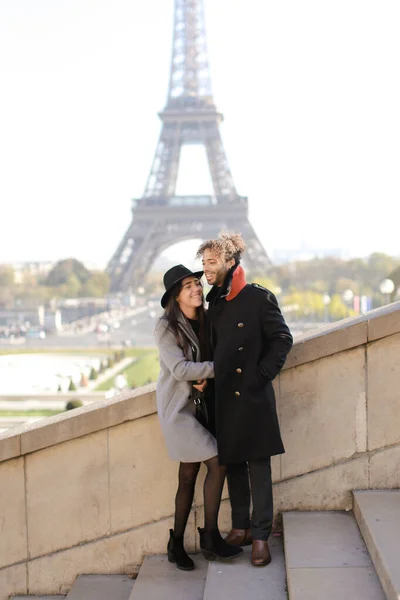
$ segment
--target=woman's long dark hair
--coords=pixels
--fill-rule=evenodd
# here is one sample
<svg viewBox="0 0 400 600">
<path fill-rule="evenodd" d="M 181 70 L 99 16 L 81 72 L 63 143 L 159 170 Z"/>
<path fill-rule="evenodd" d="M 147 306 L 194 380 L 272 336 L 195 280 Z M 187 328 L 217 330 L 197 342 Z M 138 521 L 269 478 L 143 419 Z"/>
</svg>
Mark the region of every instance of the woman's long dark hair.
<svg viewBox="0 0 400 600">
<path fill-rule="evenodd" d="M 179 325 L 179 316 L 183 314 L 179 305 L 177 299 L 182 288 L 182 281 L 177 283 L 171 291 L 169 297 L 164 313 L 164 318 L 167 320 L 169 328 L 175 336 L 179 347 L 181 347 L 186 358 L 190 358 L 190 340 L 187 338 Z M 202 304 L 196 308 L 196 313 L 199 325 L 199 331 L 198 336 L 201 354 L 201 358 L 203 361 L 208 359 L 210 352 L 209 348 L 208 331 L 206 331 L 206 316 L 203 299 Z"/>
</svg>

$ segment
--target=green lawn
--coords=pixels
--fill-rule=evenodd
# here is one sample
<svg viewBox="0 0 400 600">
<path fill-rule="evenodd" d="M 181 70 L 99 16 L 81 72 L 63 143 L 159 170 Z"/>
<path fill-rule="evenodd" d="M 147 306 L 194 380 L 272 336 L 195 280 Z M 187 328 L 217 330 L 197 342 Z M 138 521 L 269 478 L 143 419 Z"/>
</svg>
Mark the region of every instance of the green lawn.
<svg viewBox="0 0 400 600">
<path fill-rule="evenodd" d="M 126 358 L 132 357 L 137 359 L 136 362 L 119 371 L 126 376 L 129 386 L 139 387 L 157 380 L 159 371 L 158 349 L 144 348 L 134 347 L 136 348 L 123 348 Z M 9 349 L 1 349 L 0 354 L 37 354 L 41 353 L 52 354 L 90 355 L 91 356 L 98 354 L 112 357 L 117 348 L 75 348 L 57 349 L 47 348 L 35 349 L 11 348 Z M 104 382 L 97 387 L 94 391 L 106 391 L 110 389 L 114 386 L 114 376 Z M 38 416 L 51 416 L 59 411 L 38 411 Z M 20 416 L 35 416 L 34 412 L 23 412 Z M 18 413 L 13 411 L 10 415 L 0 413 L 0 416 L 9 416 L 13 415 L 18 416 Z"/>
<path fill-rule="evenodd" d="M 135 362 L 119 372 L 124 374 L 130 387 L 139 387 L 151 382 L 157 381 L 159 370 L 158 350 L 142 350 L 136 354 L 137 361 Z M 114 384 L 115 375 L 101 384 L 94 391 L 106 391 L 112 388 Z"/>
<path fill-rule="evenodd" d="M 120 347 L 116 348 L 113 347 L 109 348 L 102 347 L 102 348 L 95 347 L 91 348 L 60 348 L 54 349 L 50 347 L 37 349 L 29 348 L 19 348 L 11 347 L 9 348 L 4 348 L 0 349 L 0 355 L 19 354 L 61 354 L 84 355 L 94 355 L 98 354 L 105 355 L 113 355 L 115 351 L 122 349 Z M 151 348 L 144 348 L 137 347 L 133 348 L 123 348 L 126 358 L 131 356 L 135 357 L 152 350 Z"/>
<path fill-rule="evenodd" d="M 27 411 L 19 410 L 0 410 L 0 417 L 9 417 L 20 416 L 29 417 L 44 416 L 42 417 L 48 416 L 52 416 L 64 411 L 55 410 L 41 409 L 36 410 L 25 410 Z"/>
</svg>

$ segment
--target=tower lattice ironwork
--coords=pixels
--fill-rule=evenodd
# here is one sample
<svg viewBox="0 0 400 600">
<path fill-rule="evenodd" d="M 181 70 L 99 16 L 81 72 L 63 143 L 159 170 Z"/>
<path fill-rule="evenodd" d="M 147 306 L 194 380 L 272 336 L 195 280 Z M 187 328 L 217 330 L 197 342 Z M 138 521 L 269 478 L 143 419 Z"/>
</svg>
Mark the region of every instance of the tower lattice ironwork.
<svg viewBox="0 0 400 600">
<path fill-rule="evenodd" d="M 241 231 L 247 245 L 246 262 L 251 269 L 264 270 L 270 266 L 270 261 L 248 219 L 248 199 L 237 193 L 221 139 L 219 125 L 224 118 L 217 110 L 213 99 L 206 43 L 203 0 L 175 0 L 174 29 L 168 98 L 166 107 L 159 115 L 162 122 L 161 132 L 143 197 L 133 201 L 133 220 L 107 267 L 113 291 L 135 290 L 142 283 L 153 262 L 164 249 L 179 241 L 198 238 L 204 239 L 216 237 L 222 229 Z M 205 147 L 214 193 L 210 195 L 175 195 L 181 149 L 185 144 L 201 144 Z"/>
</svg>

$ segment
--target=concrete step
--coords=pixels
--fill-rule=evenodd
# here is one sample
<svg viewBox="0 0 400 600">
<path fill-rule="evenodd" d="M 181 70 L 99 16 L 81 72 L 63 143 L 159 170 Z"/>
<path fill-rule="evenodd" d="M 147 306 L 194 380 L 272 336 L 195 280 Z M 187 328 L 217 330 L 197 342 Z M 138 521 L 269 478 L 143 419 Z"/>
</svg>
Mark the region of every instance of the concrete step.
<svg viewBox="0 0 400 600">
<path fill-rule="evenodd" d="M 283 514 L 285 555 L 289 600 L 338 600 L 385 600 L 384 593 L 352 513 L 336 512 L 289 512 Z"/>
<path fill-rule="evenodd" d="M 80 575 L 76 580 L 66 598 L 68 600 L 128 600 L 135 582 L 134 580 L 126 575 Z"/>
<path fill-rule="evenodd" d="M 146 556 L 140 570 L 129 600 L 203 600 L 208 564 L 201 554 L 197 554 L 191 556 L 195 563 L 195 570 L 188 572 L 182 571 L 176 568 L 175 564 L 169 563 L 166 555 L 161 555 Z"/>
<path fill-rule="evenodd" d="M 31 595 L 28 596 L 24 595 L 19 595 L 17 596 L 12 596 L 11 595 L 10 600 L 65 600 L 66 596 L 62 595 L 43 596 Z"/>
<path fill-rule="evenodd" d="M 370 490 L 366 491 L 357 491 L 353 493 L 354 499 L 354 514 L 370 554 L 388 600 L 398 600 L 400 596 L 400 490 Z"/>
<path fill-rule="evenodd" d="M 234 559 L 231 563 L 213 562 L 209 564 L 208 573 L 204 595 L 204 600 L 287 600 L 285 566 L 284 561 L 283 542 L 281 537 L 271 537 L 269 542 L 272 558 L 271 564 L 265 567 L 254 568 L 250 563 L 251 547 L 244 548 L 244 553 L 241 557 Z"/>
</svg>

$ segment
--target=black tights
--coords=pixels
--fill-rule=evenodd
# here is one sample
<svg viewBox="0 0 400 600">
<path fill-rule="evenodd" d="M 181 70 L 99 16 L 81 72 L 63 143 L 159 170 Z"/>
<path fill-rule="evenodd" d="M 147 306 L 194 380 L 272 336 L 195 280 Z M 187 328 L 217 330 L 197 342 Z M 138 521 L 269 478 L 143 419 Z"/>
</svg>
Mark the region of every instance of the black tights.
<svg viewBox="0 0 400 600">
<path fill-rule="evenodd" d="M 217 456 L 204 461 L 207 468 L 207 474 L 204 483 L 204 522 L 205 530 L 209 532 L 218 528 L 218 516 L 222 493 L 226 472 L 226 467 L 219 465 Z M 190 511 L 192 506 L 196 481 L 200 466 L 200 463 L 181 463 L 179 467 L 179 483 L 175 501 L 175 510 L 174 537 L 183 537 Z"/>
</svg>

